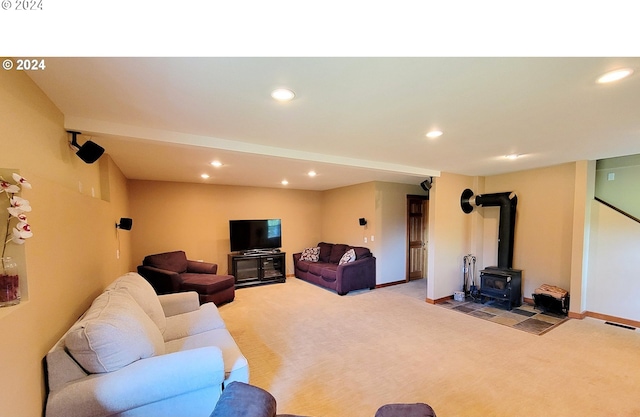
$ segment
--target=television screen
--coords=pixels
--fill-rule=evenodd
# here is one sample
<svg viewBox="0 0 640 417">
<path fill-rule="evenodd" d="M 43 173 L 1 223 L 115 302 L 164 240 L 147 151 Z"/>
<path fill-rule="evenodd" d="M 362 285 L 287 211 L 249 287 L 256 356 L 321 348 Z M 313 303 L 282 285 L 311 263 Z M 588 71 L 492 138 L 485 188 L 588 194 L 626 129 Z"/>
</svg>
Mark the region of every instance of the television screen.
<svg viewBox="0 0 640 417">
<path fill-rule="evenodd" d="M 250 250 L 269 249 L 274 249 L 282 247 L 281 238 L 281 219 L 270 219 L 266 220 L 229 220 L 230 240 L 230 248 L 231 252 L 237 252 Z"/>
</svg>

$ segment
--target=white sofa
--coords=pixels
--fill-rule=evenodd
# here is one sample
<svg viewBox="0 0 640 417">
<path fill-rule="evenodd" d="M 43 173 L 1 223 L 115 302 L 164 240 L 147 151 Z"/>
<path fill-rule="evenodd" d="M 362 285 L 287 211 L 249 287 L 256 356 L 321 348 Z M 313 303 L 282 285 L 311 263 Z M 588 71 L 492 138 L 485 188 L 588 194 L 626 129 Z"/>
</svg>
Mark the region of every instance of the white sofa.
<svg viewBox="0 0 640 417">
<path fill-rule="evenodd" d="M 119 278 L 94 300 L 91 306 L 46 355 L 46 367 L 48 390 L 45 417 L 154 416 L 208 417 L 215 407 L 224 385 L 234 381 L 249 383 L 248 364 L 226 327 L 215 305 L 211 303 L 200 305 L 197 292 L 186 292 L 157 296 L 150 284 L 137 273 L 129 273 Z"/>
</svg>

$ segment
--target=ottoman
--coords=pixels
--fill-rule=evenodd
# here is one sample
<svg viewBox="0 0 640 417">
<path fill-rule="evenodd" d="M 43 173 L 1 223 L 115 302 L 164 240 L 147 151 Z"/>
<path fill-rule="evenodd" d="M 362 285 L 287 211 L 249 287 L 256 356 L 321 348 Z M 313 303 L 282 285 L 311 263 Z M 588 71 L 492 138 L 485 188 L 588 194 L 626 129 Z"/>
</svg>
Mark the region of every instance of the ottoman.
<svg viewBox="0 0 640 417">
<path fill-rule="evenodd" d="M 218 275 L 190 273 L 181 273 L 182 282 L 180 286 L 180 291 L 196 291 L 199 295 L 199 299 L 201 304 L 208 302 L 213 302 L 218 306 L 233 301 L 235 296 L 235 278 L 231 275 Z"/>
<path fill-rule="evenodd" d="M 375 417 L 436 417 L 434 410 L 429 405 L 422 403 L 416 403 L 414 404 L 388 404 L 381 407 L 376 411 Z"/>
</svg>

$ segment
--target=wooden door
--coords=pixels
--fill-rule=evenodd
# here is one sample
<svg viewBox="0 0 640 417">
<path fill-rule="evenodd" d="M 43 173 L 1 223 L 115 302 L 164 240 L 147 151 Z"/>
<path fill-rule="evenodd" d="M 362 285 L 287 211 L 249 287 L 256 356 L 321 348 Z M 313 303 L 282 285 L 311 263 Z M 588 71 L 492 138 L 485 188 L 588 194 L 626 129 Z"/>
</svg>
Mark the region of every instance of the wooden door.
<svg viewBox="0 0 640 417">
<path fill-rule="evenodd" d="M 427 246 L 426 235 L 428 204 L 428 199 L 424 196 L 407 196 L 407 237 L 408 241 L 407 258 L 407 272 L 406 281 L 423 278 L 426 277 Z"/>
</svg>

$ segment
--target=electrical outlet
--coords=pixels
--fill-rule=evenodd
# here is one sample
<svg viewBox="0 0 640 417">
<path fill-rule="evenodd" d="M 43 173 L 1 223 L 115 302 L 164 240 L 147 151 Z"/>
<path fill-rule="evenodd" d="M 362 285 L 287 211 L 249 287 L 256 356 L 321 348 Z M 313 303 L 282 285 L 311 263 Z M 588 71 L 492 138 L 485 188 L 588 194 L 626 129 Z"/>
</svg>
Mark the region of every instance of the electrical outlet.
<svg viewBox="0 0 640 417">
<path fill-rule="evenodd" d="M 367 243 L 367 237 L 364 237 L 364 243 Z"/>
<path fill-rule="evenodd" d="M 116 251 L 116 259 L 120 259 L 120 252 L 118 248 Z"/>
<path fill-rule="evenodd" d="M 371 235 L 370 241 L 371 240 L 373 243 L 374 239 L 374 235 Z"/>
</svg>

